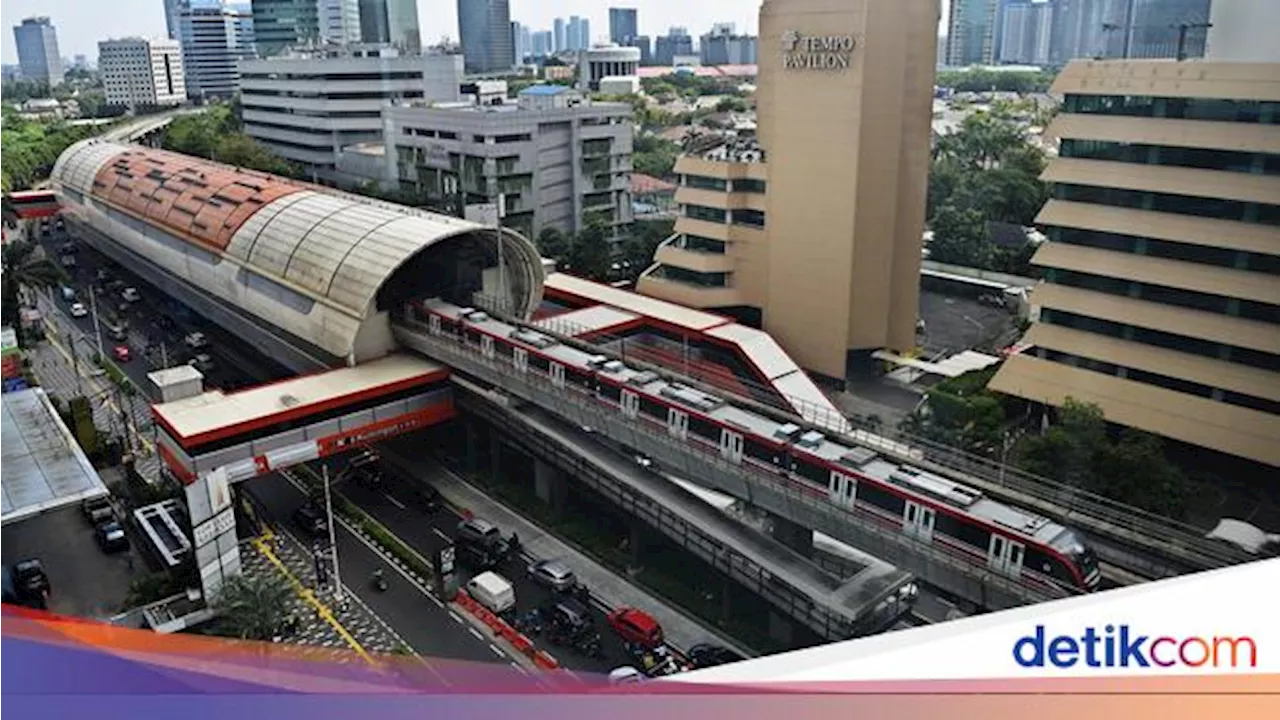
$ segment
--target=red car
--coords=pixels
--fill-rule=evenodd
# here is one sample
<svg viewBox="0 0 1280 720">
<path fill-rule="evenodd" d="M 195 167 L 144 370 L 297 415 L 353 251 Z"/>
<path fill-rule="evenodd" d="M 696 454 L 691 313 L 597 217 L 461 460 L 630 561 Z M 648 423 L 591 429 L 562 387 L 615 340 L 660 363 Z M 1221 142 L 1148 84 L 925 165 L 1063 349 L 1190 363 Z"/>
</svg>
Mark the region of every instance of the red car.
<svg viewBox="0 0 1280 720">
<path fill-rule="evenodd" d="M 607 616 L 607 621 L 610 626 L 625 642 L 637 644 L 645 648 L 654 648 L 663 644 L 664 640 L 663 630 L 656 620 L 646 612 L 633 608 L 619 608 L 610 612 Z"/>
<path fill-rule="evenodd" d="M 129 347 L 124 345 L 118 345 L 113 350 L 113 354 L 116 360 L 123 362 L 126 362 L 130 360 L 131 354 Z"/>
</svg>

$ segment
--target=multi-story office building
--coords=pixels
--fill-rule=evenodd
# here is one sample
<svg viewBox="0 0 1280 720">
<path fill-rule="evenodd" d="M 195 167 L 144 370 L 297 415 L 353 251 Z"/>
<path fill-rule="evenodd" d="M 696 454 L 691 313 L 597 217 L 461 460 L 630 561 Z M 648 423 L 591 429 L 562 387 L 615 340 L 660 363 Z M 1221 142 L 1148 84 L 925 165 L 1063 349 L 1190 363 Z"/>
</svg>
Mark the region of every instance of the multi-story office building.
<svg viewBox="0 0 1280 720">
<path fill-rule="evenodd" d="M 653 64 L 652 45 L 650 38 L 644 34 L 633 38 L 625 44 L 630 47 L 634 47 L 640 50 L 640 64 L 647 66 Z"/>
<path fill-rule="evenodd" d="M 250 0 L 256 48 L 260 57 L 268 58 L 281 53 L 287 48 L 319 44 L 321 38 L 318 0 Z"/>
<path fill-rule="evenodd" d="M 386 109 L 385 177 L 441 205 L 495 202 L 501 193 L 505 206 L 504 224 L 532 237 L 549 225 L 567 232 L 579 232 L 593 216 L 617 229 L 632 222 L 630 183 L 633 126 L 630 106 L 623 103 L 597 103 L 564 86 L 542 85 L 522 90 L 517 101 L 496 105 L 446 105 L 402 104 Z"/>
<path fill-rule="evenodd" d="M 757 60 L 756 53 L 757 39 L 753 36 L 736 34 L 733 23 L 723 23 L 714 25 L 710 33 L 703 35 L 700 39 L 701 64 L 705 66 L 756 64 Z"/>
<path fill-rule="evenodd" d="M 335 181 L 337 154 L 343 146 L 381 140 L 383 128 L 381 110 L 390 103 L 412 100 L 435 101 L 458 101 L 462 79 L 462 57 L 454 55 L 426 55 L 400 56 L 393 47 L 357 45 L 323 51 L 297 52 L 269 59 L 248 60 L 240 62 L 241 92 L 245 133 L 305 168 L 317 179 Z"/>
<path fill-rule="evenodd" d="M 553 37 L 554 43 L 553 48 L 553 52 L 561 52 L 567 49 L 567 42 L 565 21 L 561 18 L 555 18 L 553 22 Z"/>
<path fill-rule="evenodd" d="M 314 0 L 317 4 L 317 20 L 320 43 L 339 45 L 351 43 L 359 43 L 361 39 L 361 21 L 359 0 Z"/>
<path fill-rule="evenodd" d="M 546 58 L 553 54 L 554 50 L 554 34 L 550 31 L 540 31 L 532 33 L 531 41 L 531 51 L 533 56 L 537 58 Z"/>
<path fill-rule="evenodd" d="M 182 3 L 177 20 L 178 38 L 181 45 L 185 85 L 188 96 L 197 99 L 233 96 L 239 89 L 238 60 L 253 57 L 255 51 L 251 13 L 215 0 L 211 2 Z"/>
<path fill-rule="evenodd" d="M 681 157 L 675 167 L 682 181 L 675 197 L 681 209 L 674 236 L 657 252 L 656 263 L 638 281 L 639 292 L 693 307 L 723 311 L 768 331 L 806 369 L 841 380 L 850 366 L 870 362 L 871 353 L 885 348 L 906 351 L 915 346 L 919 273 L 930 146 L 932 100 L 939 11 L 937 0 L 845 0 L 836 12 L 830 0 L 764 0 L 760 13 L 759 83 L 756 95 L 759 146 L 730 144 L 706 153 Z"/>
<path fill-rule="evenodd" d="M 1264 64 L 1116 60 L 1072 62 L 1055 81 L 1051 92 L 1065 96 L 1063 108 L 1047 132 L 1061 139 L 1061 156 L 1051 161 L 1042 178 L 1053 183 L 1053 196 L 1036 219 L 1050 238 L 1032 258 L 1046 279 L 1031 295 L 1040 317 L 991 382 L 991 389 L 1058 407 L 1069 398 L 1099 405 L 1109 421 L 1272 466 L 1280 465 L 1280 214 L 1280 65 Z"/>
<path fill-rule="evenodd" d="M 998 0 L 952 0 L 948 22 L 946 64 L 952 66 L 989 65 L 995 61 L 995 48 Z"/>
<path fill-rule="evenodd" d="M 422 43 L 417 4 L 416 0 L 359 0 L 358 9 L 361 42 L 365 44 L 388 44 L 394 46 L 404 55 L 416 54 L 421 51 Z"/>
<path fill-rule="evenodd" d="M 579 51 L 590 47 L 590 36 L 589 23 L 585 18 L 581 18 L 577 16 L 571 16 L 566 27 L 566 41 L 567 45 L 566 49 L 572 51 Z"/>
<path fill-rule="evenodd" d="M 632 39 L 639 37 L 637 9 L 632 8 L 609 8 L 609 32 L 610 41 L 619 45 L 629 45 Z"/>
<path fill-rule="evenodd" d="M 694 55 L 693 39 L 684 28 L 678 28 L 672 27 L 667 35 L 656 37 L 653 61 L 656 65 L 669 67 L 673 65 L 676 57 Z"/>
<path fill-rule="evenodd" d="M 180 18 L 184 10 L 191 5 L 190 0 L 163 0 L 167 36 L 171 39 L 180 39 Z"/>
<path fill-rule="evenodd" d="M 998 61 L 1004 63 L 1042 65 L 1048 62 L 1051 36 L 1052 6 L 1048 0 L 1007 0 L 1003 6 Z"/>
<path fill-rule="evenodd" d="M 1274 29 L 1280 21 L 1280 5 L 1272 0 L 1214 0 L 1211 9 L 1210 23 L 1205 54 L 1206 59 L 1217 61 L 1280 63 L 1280 44 L 1275 41 Z"/>
<path fill-rule="evenodd" d="M 509 0 L 457 0 L 460 42 L 465 60 L 465 68 L 467 73 L 484 73 L 510 70 L 516 62 L 510 26 Z"/>
<path fill-rule="evenodd" d="M 181 104 L 187 100 L 181 46 L 178 41 L 169 39 L 124 38 L 98 42 L 99 57 L 98 65 L 103 84 L 105 102 L 110 105 L 123 105 L 131 108 L 164 106 Z"/>
<path fill-rule="evenodd" d="M 57 42 L 56 29 L 48 17 L 34 17 L 24 19 L 19 25 L 13 26 L 17 53 L 23 77 L 27 79 L 47 82 L 51 87 L 62 83 L 64 74 L 63 65 Z"/>
</svg>

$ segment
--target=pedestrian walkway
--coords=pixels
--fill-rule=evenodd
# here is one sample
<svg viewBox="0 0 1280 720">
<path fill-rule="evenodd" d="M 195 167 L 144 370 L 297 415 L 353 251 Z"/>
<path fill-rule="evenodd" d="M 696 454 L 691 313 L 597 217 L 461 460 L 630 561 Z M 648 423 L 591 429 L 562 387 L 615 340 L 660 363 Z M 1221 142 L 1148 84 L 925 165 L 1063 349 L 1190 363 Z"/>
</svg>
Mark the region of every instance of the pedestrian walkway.
<svg viewBox="0 0 1280 720">
<path fill-rule="evenodd" d="M 457 508 L 467 510 L 494 523 L 505 530 L 517 533 L 524 550 L 536 558 L 558 558 L 571 568 L 579 580 L 589 587 L 593 595 L 610 607 L 636 607 L 650 613 L 661 625 L 667 638 L 678 648 L 686 650 L 697 644 L 711 642 L 735 649 L 745 655 L 753 655 L 730 638 L 708 628 L 702 623 L 624 578 L 522 516 L 499 501 L 488 496 L 450 471 L 423 457 L 408 457 L 383 444 L 379 451 L 395 464 L 420 470 L 427 476 L 446 501 Z"/>
<path fill-rule="evenodd" d="M 287 609 L 299 622 L 296 633 L 287 639 L 290 643 L 321 647 L 331 650 L 353 650 L 352 658 L 372 662 L 373 655 L 406 652 L 408 647 L 391 628 L 369 610 L 361 600 L 344 585 L 344 602 L 337 604 L 331 578 L 323 584 L 317 583 L 316 564 L 313 555 L 290 535 L 269 533 L 264 537 L 243 545 L 241 551 L 242 571 L 247 574 L 271 573 L 282 574 L 296 590 Z"/>
</svg>

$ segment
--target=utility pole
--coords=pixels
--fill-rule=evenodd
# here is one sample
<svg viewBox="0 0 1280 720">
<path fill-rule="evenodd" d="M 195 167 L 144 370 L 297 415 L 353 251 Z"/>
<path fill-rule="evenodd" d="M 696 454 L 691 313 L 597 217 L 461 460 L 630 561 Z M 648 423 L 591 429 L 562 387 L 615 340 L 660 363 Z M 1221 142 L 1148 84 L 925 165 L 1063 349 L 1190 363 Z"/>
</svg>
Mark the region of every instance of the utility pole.
<svg viewBox="0 0 1280 720">
<path fill-rule="evenodd" d="M 328 525 L 330 546 L 330 553 L 333 563 L 333 568 L 335 591 L 335 597 L 339 602 L 343 601 L 343 591 L 340 576 L 338 557 L 338 550 L 336 544 L 335 521 L 333 513 L 329 467 L 327 462 L 322 468 L 325 495 L 326 511 Z"/>
<path fill-rule="evenodd" d="M 77 393 L 78 396 L 84 396 L 78 360 L 78 356 L 75 345 L 75 338 L 70 328 L 68 328 L 66 334 L 73 367 L 73 373 L 75 377 Z"/>
<path fill-rule="evenodd" d="M 499 306 L 506 312 L 511 312 L 507 307 L 508 298 L 506 288 L 506 283 L 503 242 L 502 223 L 505 212 L 505 194 L 499 193 L 495 205 L 495 231 L 498 253 L 498 280 Z"/>
<path fill-rule="evenodd" d="M 99 317 L 96 308 L 96 290 L 91 284 L 89 287 L 89 293 L 91 308 L 91 318 L 96 334 L 97 347 L 99 358 L 105 358 L 105 354 Z"/>
</svg>

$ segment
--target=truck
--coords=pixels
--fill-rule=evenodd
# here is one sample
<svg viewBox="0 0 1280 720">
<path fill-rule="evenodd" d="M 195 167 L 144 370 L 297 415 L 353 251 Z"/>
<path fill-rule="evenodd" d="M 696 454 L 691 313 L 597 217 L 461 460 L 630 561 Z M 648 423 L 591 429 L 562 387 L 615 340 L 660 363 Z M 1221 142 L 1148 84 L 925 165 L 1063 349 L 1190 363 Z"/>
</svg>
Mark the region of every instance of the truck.
<svg viewBox="0 0 1280 720">
<path fill-rule="evenodd" d="M 475 600 L 495 614 L 501 614 L 515 607 L 515 591 L 513 585 L 506 579 L 492 571 L 487 571 L 473 577 L 466 585 L 466 591 Z"/>
</svg>

